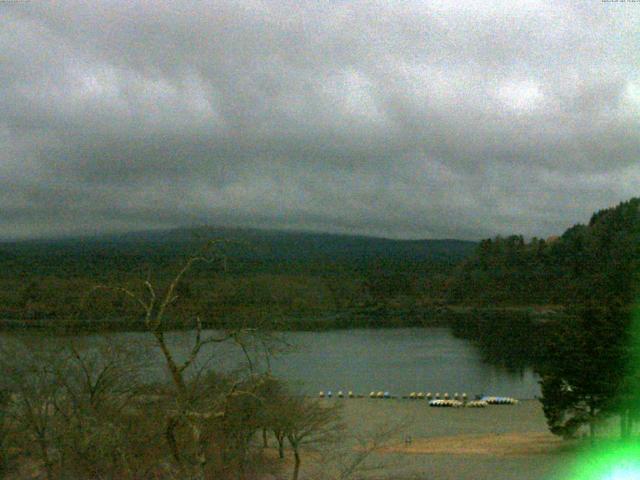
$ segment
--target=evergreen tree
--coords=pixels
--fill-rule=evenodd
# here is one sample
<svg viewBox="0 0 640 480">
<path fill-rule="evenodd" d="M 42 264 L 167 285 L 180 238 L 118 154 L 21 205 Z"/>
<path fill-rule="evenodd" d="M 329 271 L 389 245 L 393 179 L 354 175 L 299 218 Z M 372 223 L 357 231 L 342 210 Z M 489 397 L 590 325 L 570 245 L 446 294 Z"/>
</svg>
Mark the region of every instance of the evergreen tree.
<svg viewBox="0 0 640 480">
<path fill-rule="evenodd" d="M 589 307 L 579 312 L 573 317 L 557 323 L 548 337 L 547 356 L 543 364 L 537 368 L 541 377 L 542 403 L 547 422 L 552 433 L 568 438 L 574 436 L 582 425 L 588 425 L 592 439 L 599 420 L 618 411 L 620 406 L 620 395 L 628 378 L 627 360 L 628 356 L 628 316 L 616 309 Z"/>
</svg>

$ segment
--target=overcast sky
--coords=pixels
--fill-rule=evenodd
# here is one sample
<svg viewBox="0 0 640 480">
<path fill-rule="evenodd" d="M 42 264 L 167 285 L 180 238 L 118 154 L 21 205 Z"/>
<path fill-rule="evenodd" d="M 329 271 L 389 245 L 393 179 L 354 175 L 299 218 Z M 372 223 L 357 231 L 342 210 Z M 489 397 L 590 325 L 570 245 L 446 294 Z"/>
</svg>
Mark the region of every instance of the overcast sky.
<svg viewBox="0 0 640 480">
<path fill-rule="evenodd" d="M 588 221 L 591 212 L 640 194 L 640 2 L 564 1 L 387 1 L 307 0 L 59 2 L 0 0 L 0 239 L 210 224 L 280 228 L 377 235 L 399 238 L 478 238 L 515 233 L 533 236 L 557 235 L 574 223 Z"/>
</svg>

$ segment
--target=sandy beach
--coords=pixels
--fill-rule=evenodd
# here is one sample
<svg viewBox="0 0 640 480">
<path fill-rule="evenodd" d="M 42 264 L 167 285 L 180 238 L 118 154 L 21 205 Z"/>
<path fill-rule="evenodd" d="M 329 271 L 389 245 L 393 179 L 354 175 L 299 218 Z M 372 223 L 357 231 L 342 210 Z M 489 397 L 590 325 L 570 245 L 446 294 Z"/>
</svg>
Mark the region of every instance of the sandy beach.
<svg viewBox="0 0 640 480">
<path fill-rule="evenodd" d="M 548 431 L 540 403 L 534 400 L 523 401 L 516 405 L 489 406 L 485 408 L 430 408 L 426 401 L 356 399 L 352 400 L 332 400 L 344 403 L 343 414 L 349 428 L 354 432 L 362 432 L 376 425 L 398 425 L 398 431 L 386 446 L 376 454 L 376 460 L 385 468 L 369 474 L 369 478 L 387 479 L 462 480 L 516 479 L 523 480 L 559 480 L 567 477 L 563 472 L 572 464 L 576 443 L 566 442 L 552 435 Z"/>
</svg>

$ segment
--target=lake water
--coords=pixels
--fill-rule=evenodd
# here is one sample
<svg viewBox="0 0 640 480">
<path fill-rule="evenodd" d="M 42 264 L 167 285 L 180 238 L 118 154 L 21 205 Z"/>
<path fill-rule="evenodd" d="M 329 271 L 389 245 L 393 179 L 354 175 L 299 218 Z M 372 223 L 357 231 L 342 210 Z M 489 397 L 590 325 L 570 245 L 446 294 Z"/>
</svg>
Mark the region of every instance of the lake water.
<svg viewBox="0 0 640 480">
<path fill-rule="evenodd" d="M 367 394 L 371 391 L 388 391 L 394 395 L 406 395 L 412 391 L 460 393 L 466 392 L 471 399 L 475 394 L 502 395 L 525 399 L 539 395 L 538 379 L 531 369 L 526 368 L 515 373 L 500 367 L 483 362 L 481 352 L 470 342 L 453 336 L 447 327 L 426 328 L 372 329 L 339 330 L 318 332 L 289 332 L 282 334 L 295 351 L 271 359 L 271 366 L 274 373 L 294 383 L 301 392 L 315 394 L 319 391 L 351 390 L 358 394 Z M 230 370 L 245 362 L 241 350 L 236 346 L 214 344 L 202 350 L 201 358 L 208 358 L 207 368 Z M 193 338 L 192 332 L 172 332 L 166 336 L 177 358 L 186 358 Z M 130 344 L 153 345 L 149 334 L 137 332 L 107 334 L 108 338 L 116 344 Z M 149 373 L 149 378 L 158 379 L 165 375 L 159 358 Z M 151 346 L 143 353 L 148 361 L 160 353 Z M 37 343 L 36 348 L 44 348 L 52 339 L 31 340 Z M 90 344 L 95 336 L 82 336 L 83 342 Z"/>
<path fill-rule="evenodd" d="M 367 393 L 372 390 L 383 390 L 398 395 L 405 395 L 413 391 L 449 393 L 466 392 L 472 399 L 474 394 L 508 395 L 518 398 L 532 398 L 540 392 L 537 379 L 531 369 L 518 373 L 510 373 L 497 367 L 483 363 L 477 349 L 467 341 L 453 337 L 447 328 L 412 328 L 404 329 L 331 331 L 322 333 L 308 332 L 290 334 L 293 342 L 304 346 L 300 352 L 280 359 L 274 364 L 274 370 L 294 380 L 300 380 L 310 390 L 352 390 L 358 393 Z"/>
<path fill-rule="evenodd" d="M 412 391 L 460 393 L 465 392 L 472 398 L 474 394 L 504 395 L 519 398 L 532 398 L 539 393 L 537 378 L 531 370 L 511 374 L 503 369 L 482 362 L 480 354 L 470 342 L 454 337 L 447 328 L 407 328 L 409 329 L 347 330 L 324 332 L 307 332 L 289 333 L 292 342 L 304 346 L 300 351 L 274 361 L 274 371 L 302 384 L 306 390 L 352 390 L 357 393 L 367 393 L 373 390 L 383 390 L 398 395 L 406 395 Z"/>
</svg>

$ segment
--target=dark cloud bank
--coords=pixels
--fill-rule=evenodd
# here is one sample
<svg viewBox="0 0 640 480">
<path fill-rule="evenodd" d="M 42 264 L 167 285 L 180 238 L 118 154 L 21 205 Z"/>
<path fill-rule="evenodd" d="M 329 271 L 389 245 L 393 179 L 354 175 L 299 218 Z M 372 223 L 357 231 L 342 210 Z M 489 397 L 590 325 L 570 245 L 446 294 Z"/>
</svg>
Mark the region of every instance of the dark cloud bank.
<svg viewBox="0 0 640 480">
<path fill-rule="evenodd" d="M 296 1 L 126 2 L 0 2 L 0 238 L 8 238 L 168 227 L 203 223 L 355 233 L 404 238 L 476 238 L 511 233 L 546 236 L 588 219 L 591 212 L 638 194 L 640 182 L 640 3 L 572 2 Z"/>
</svg>

